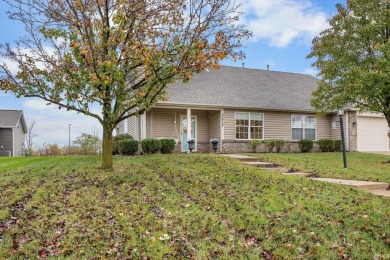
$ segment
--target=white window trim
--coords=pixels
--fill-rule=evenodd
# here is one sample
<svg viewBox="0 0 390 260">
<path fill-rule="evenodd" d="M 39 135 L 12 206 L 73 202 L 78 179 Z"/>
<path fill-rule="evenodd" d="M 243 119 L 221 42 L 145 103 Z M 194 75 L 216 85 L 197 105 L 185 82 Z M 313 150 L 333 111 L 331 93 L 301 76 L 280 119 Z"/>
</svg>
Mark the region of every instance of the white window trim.
<svg viewBox="0 0 390 260">
<path fill-rule="evenodd" d="M 291 140 L 294 141 L 300 141 L 296 139 L 293 139 L 292 134 L 293 136 L 292 132 L 293 126 L 292 128 L 293 121 L 292 121 L 294 116 L 299 116 L 310 117 L 314 117 L 314 122 L 315 126 L 314 131 L 315 129 L 315 139 L 312 141 L 317 141 L 317 124 L 315 115 L 304 115 L 295 114 L 291 115 L 290 127 L 291 131 Z M 305 131 L 303 131 L 303 139 L 305 139 Z M 306 128 L 304 127 L 301 129 L 305 130 Z M 307 129 L 311 129 L 313 128 L 309 128 Z"/>
<path fill-rule="evenodd" d="M 241 141 L 250 140 L 265 140 L 265 120 L 264 113 L 250 112 L 235 112 L 234 122 L 235 122 L 234 126 L 235 132 L 235 140 Z M 237 139 L 237 133 L 236 126 L 237 128 L 236 121 L 236 115 L 240 113 L 248 113 L 249 115 L 248 135 L 249 139 Z M 262 128 L 262 139 L 250 139 L 250 129 L 251 125 L 250 124 L 251 118 L 251 114 L 257 114 L 262 115 L 263 121 L 263 125 L 259 128 Z"/>
</svg>

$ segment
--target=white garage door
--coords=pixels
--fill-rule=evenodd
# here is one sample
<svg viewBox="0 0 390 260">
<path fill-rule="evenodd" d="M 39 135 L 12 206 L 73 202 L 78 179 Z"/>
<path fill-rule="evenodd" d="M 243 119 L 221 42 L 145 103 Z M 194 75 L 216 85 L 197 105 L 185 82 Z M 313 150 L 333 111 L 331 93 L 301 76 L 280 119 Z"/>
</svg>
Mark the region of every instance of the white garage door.
<svg viewBox="0 0 390 260">
<path fill-rule="evenodd" d="M 387 136 L 388 131 L 388 127 L 386 119 L 382 117 L 374 117 L 358 116 L 357 131 L 357 147 L 358 151 L 390 151 L 389 146 L 389 139 Z"/>
</svg>

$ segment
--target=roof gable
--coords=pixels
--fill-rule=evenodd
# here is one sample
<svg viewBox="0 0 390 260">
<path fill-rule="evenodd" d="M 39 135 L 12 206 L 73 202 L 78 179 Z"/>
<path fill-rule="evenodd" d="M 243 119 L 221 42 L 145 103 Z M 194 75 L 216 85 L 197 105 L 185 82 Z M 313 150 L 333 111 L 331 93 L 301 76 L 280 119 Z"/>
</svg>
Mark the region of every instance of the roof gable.
<svg viewBox="0 0 390 260">
<path fill-rule="evenodd" d="M 27 129 L 23 114 L 23 111 L 19 110 L 0 110 L 0 128 L 11 128 L 16 127 L 20 119 L 24 131 L 26 134 L 27 130 Z"/>
</svg>

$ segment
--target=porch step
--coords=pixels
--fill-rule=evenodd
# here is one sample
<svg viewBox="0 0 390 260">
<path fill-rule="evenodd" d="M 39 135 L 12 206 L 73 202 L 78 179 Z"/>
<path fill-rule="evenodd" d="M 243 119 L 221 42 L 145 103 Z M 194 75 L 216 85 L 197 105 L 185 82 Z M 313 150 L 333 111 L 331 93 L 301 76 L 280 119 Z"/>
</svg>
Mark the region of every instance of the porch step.
<svg viewBox="0 0 390 260">
<path fill-rule="evenodd" d="M 351 186 L 367 190 L 382 190 L 384 191 L 388 189 L 389 187 L 389 183 L 371 182 L 365 181 L 345 180 L 338 179 L 318 178 L 311 178 L 314 180 L 333 183 L 340 184 L 348 186 Z"/>
<path fill-rule="evenodd" d="M 313 175 L 310 173 L 297 172 L 291 173 L 285 172 L 281 174 L 283 174 L 283 175 L 298 176 L 305 177 L 309 177 Z"/>
<path fill-rule="evenodd" d="M 224 156 L 225 156 L 239 160 L 242 162 L 257 162 L 260 160 L 256 157 L 248 156 L 236 154 L 224 154 Z"/>
<path fill-rule="evenodd" d="M 390 198 L 390 190 L 369 190 L 369 192 L 379 196 L 385 197 L 386 198 Z"/>
<path fill-rule="evenodd" d="M 279 172 L 279 173 L 283 173 L 289 170 L 286 170 L 288 169 L 277 167 L 273 168 L 267 168 L 268 171 Z"/>
<path fill-rule="evenodd" d="M 243 162 L 246 164 L 254 166 L 261 168 L 273 168 L 275 167 L 274 163 L 264 162 Z"/>
</svg>

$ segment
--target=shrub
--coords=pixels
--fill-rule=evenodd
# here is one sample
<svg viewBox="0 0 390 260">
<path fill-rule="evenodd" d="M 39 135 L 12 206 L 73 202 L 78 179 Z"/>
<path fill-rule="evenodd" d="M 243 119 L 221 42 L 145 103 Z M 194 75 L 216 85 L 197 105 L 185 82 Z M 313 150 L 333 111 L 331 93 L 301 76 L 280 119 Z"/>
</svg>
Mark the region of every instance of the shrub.
<svg viewBox="0 0 390 260">
<path fill-rule="evenodd" d="M 334 151 L 336 152 L 340 152 L 342 149 L 342 141 L 340 140 L 334 140 Z"/>
<path fill-rule="evenodd" d="M 310 152 L 310 151 L 313 147 L 313 141 L 309 139 L 303 139 L 299 141 L 298 142 L 299 148 L 303 153 Z"/>
<path fill-rule="evenodd" d="M 138 150 L 138 141 L 131 139 L 122 139 L 124 140 L 120 140 L 118 144 L 119 153 L 122 155 L 134 155 Z"/>
<path fill-rule="evenodd" d="M 252 147 L 253 152 L 255 153 L 257 148 L 260 143 L 260 141 L 258 140 L 252 140 L 250 141 L 249 141 L 248 145 L 251 149 Z"/>
<path fill-rule="evenodd" d="M 133 138 L 130 134 L 120 134 L 118 135 L 113 137 L 113 152 L 112 152 L 114 155 L 119 154 L 119 150 L 118 145 L 120 140 L 130 139 L 134 139 Z"/>
<path fill-rule="evenodd" d="M 281 139 L 275 139 L 274 141 L 277 154 L 278 153 L 279 153 L 283 147 L 285 143 L 285 140 Z"/>
<path fill-rule="evenodd" d="M 144 153 L 149 154 L 154 154 L 158 152 L 161 147 L 161 141 L 157 139 L 147 138 L 141 141 L 141 147 Z"/>
<path fill-rule="evenodd" d="M 265 143 L 265 145 L 268 149 L 269 152 L 272 152 L 275 146 L 275 143 L 273 139 L 268 139 L 270 140 L 265 140 L 264 145 Z"/>
<path fill-rule="evenodd" d="M 170 154 L 175 148 L 176 144 L 174 139 L 160 139 L 161 146 L 160 151 L 161 153 L 166 154 Z"/>
<path fill-rule="evenodd" d="M 323 152 L 330 152 L 334 151 L 335 147 L 335 141 L 331 139 L 320 139 L 318 142 L 320 150 Z"/>
</svg>

